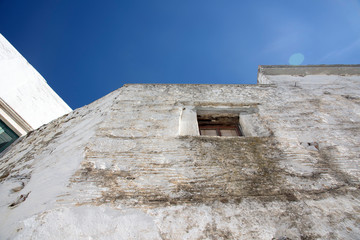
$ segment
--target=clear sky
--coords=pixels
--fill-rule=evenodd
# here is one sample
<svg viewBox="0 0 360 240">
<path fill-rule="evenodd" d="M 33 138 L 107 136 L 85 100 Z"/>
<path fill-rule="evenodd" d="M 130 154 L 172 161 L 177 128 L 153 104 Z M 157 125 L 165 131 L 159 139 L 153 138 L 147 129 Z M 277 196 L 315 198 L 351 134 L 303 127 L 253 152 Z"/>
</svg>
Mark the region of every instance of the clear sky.
<svg viewBox="0 0 360 240">
<path fill-rule="evenodd" d="M 208 83 L 231 84 L 255 84 L 258 65 L 299 64 L 360 64 L 360 0 L 304 0 L 300 1 L 280 0 L 125 0 L 84 1 L 78 0 L 0 0 L 0 31 L 10 42 L 44 77 L 52 88 L 73 108 L 81 107 L 105 95 L 127 83 Z"/>
</svg>

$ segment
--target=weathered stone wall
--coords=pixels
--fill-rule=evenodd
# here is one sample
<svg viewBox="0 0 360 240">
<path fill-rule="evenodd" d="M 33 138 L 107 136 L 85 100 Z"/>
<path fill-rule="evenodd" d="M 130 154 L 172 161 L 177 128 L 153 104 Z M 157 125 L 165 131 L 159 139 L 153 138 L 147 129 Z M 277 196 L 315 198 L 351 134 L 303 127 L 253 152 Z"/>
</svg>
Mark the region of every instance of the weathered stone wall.
<svg viewBox="0 0 360 240">
<path fill-rule="evenodd" d="M 22 239 L 40 238 L 97 239 L 357 239 L 360 233 L 359 155 L 360 129 L 360 79 L 358 75 L 346 76 L 327 75 L 291 76 L 262 76 L 270 84 L 264 85 L 127 85 L 92 104 L 52 122 L 18 141 L 0 160 L 1 190 L 6 196 L 1 197 L 1 236 Z M 231 109 L 242 109 L 250 106 L 254 110 L 252 114 L 253 124 L 260 126 L 259 136 L 231 137 L 220 137 L 181 135 L 179 129 L 181 122 L 180 116 L 184 108 Z M 18 201 L 20 194 L 26 199 Z M 13 190 L 20 186 L 20 191 Z"/>
</svg>

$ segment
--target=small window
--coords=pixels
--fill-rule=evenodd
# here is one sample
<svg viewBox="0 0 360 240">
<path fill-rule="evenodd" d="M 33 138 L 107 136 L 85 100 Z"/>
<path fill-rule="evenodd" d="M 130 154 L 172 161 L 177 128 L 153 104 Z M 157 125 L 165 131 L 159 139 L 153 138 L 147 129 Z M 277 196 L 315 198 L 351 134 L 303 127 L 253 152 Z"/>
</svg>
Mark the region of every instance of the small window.
<svg viewBox="0 0 360 240">
<path fill-rule="evenodd" d="M 232 116 L 211 114 L 211 115 L 207 114 L 205 115 L 198 115 L 197 117 L 199 128 L 200 135 L 211 136 L 244 136 L 241 130 L 239 123 L 239 116 Z"/>
<path fill-rule="evenodd" d="M 0 120 L 0 152 L 2 152 L 4 150 L 13 142 L 18 138 L 18 135 L 7 126 L 4 122 Z"/>
</svg>

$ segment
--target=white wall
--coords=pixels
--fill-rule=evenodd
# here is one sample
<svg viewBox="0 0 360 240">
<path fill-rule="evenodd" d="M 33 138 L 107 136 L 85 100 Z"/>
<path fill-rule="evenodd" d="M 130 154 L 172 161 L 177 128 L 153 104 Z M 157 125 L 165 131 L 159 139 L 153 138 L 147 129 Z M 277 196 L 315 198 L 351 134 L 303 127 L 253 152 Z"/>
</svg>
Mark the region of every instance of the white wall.
<svg viewBox="0 0 360 240">
<path fill-rule="evenodd" d="M 46 82 L 44 78 L 38 73 L 4 37 L 0 33 L 0 97 L 19 115 L 33 128 L 35 129 L 71 111 L 71 109 L 51 88 Z"/>
<path fill-rule="evenodd" d="M 206 85 L 186 84 L 174 85 L 152 84 L 127 85 L 99 100 L 75 111 L 44 126 L 12 145 L 8 152 L 0 158 L 0 239 L 212 239 L 357 239 L 360 234 L 359 221 L 360 143 L 360 82 L 359 76 L 343 77 L 340 82 L 320 75 L 301 77 L 303 81 L 294 86 L 293 77 L 269 76 L 270 85 Z M 191 124 L 197 136 L 196 110 L 233 109 L 240 113 L 240 120 L 244 127 L 245 137 L 192 136 Z M 271 131 L 271 135 L 265 137 L 263 129 Z"/>
</svg>

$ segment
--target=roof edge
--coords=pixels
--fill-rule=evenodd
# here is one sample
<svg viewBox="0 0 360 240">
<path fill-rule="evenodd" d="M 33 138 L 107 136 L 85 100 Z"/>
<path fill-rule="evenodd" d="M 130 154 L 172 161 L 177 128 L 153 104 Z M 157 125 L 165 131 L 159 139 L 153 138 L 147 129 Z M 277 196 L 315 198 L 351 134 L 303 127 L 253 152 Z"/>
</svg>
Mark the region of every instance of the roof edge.
<svg viewBox="0 0 360 240">
<path fill-rule="evenodd" d="M 258 70 L 258 79 L 260 74 L 269 75 L 298 75 L 302 76 L 307 75 L 360 75 L 360 64 L 351 64 L 347 65 L 343 64 L 337 64 L 333 65 L 302 65 L 298 66 L 286 65 L 259 65 Z"/>
<path fill-rule="evenodd" d="M 298 66 L 288 65 L 259 65 L 258 67 L 257 84 L 270 84 L 266 75 L 290 75 L 295 76 L 318 75 L 342 75 L 340 76 L 349 75 L 360 75 L 360 64 L 336 64 L 332 65 L 302 65 Z"/>
</svg>

